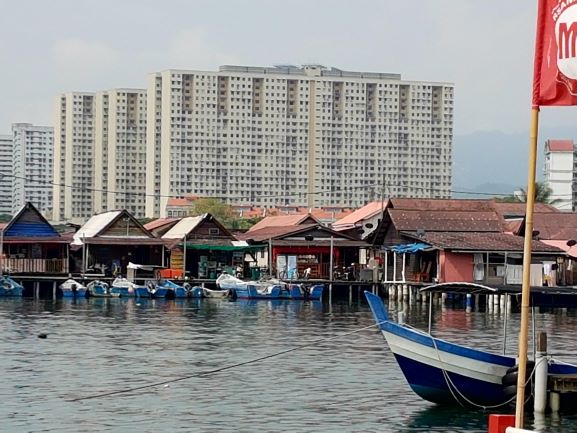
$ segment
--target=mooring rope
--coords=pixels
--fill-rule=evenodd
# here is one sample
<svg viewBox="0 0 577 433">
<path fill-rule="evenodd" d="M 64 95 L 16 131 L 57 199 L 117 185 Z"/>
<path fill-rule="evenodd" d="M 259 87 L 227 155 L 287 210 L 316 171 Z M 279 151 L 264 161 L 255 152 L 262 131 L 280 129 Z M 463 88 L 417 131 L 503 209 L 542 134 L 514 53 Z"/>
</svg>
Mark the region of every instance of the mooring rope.
<svg viewBox="0 0 577 433">
<path fill-rule="evenodd" d="M 97 394 L 65 400 L 69 402 L 76 402 L 107 397 L 117 395 L 124 394 L 169 384 L 194 378 L 206 376 L 246 365 L 280 356 L 285 354 L 303 349 L 317 344 L 339 339 L 368 329 L 380 326 L 384 321 L 348 332 L 334 336 L 315 340 L 308 343 L 296 346 L 282 351 L 245 361 L 225 366 L 210 370 L 206 370 L 185 376 L 145 385 Z"/>
</svg>

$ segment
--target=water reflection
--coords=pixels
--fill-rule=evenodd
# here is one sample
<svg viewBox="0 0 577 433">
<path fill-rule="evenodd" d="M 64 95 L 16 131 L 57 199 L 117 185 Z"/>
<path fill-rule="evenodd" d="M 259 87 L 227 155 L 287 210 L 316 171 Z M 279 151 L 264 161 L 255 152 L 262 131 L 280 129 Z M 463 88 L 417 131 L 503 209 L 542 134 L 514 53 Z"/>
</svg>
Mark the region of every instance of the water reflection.
<svg viewBox="0 0 577 433">
<path fill-rule="evenodd" d="M 362 302 L 336 302 L 331 305 L 319 302 L 188 299 L 176 301 L 95 298 L 86 300 L 65 299 L 61 300 L 0 299 L 0 349 L 3 373 L 0 388 L 2 432 L 39 431 L 71 432 L 140 431 L 227 431 L 346 432 L 369 431 L 394 432 L 486 432 L 487 413 L 447 410 L 425 403 L 410 390 L 393 357 L 376 329 L 370 328 L 341 339 L 328 340 L 285 355 L 207 376 L 112 398 L 71 403 L 68 399 L 180 377 L 269 355 L 324 338 L 332 337 L 370 326 L 374 323 L 367 306 Z M 433 332 L 446 339 L 499 351 L 504 316 L 497 311 L 467 313 L 460 308 L 443 308 L 435 303 Z M 571 352 L 576 348 L 571 333 L 577 324 L 577 315 L 569 312 L 543 312 L 537 317 L 536 326 L 549 330 L 551 350 Z M 401 309 L 407 313 L 407 322 L 426 330 L 429 304 L 407 304 L 394 302 L 389 307 L 394 318 Z M 575 432 L 576 417 L 562 415 L 557 419 L 534 420 L 535 424 L 548 431 Z M 518 326 L 518 314 L 512 314 L 510 336 Z M 47 332 L 47 340 L 36 338 L 39 332 Z"/>
</svg>

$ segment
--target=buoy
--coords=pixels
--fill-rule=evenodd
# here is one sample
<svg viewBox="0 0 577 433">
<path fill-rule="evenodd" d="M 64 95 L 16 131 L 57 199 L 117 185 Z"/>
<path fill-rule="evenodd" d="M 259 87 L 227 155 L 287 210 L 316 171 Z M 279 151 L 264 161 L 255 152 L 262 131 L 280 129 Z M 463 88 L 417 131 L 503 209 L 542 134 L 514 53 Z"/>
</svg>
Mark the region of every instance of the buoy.
<svg viewBox="0 0 577 433">
<path fill-rule="evenodd" d="M 43 333 L 39 333 L 41 334 L 38 334 L 38 338 L 45 339 L 47 338 L 47 334 Z"/>
</svg>

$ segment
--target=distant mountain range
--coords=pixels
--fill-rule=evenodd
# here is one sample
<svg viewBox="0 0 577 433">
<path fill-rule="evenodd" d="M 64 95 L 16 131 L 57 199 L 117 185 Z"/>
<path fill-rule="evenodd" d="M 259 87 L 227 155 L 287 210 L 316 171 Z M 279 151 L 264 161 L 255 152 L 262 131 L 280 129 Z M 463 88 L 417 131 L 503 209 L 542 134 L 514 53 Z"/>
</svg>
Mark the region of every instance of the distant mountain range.
<svg viewBox="0 0 577 433">
<path fill-rule="evenodd" d="M 453 173 L 453 183 L 454 197 L 459 198 L 489 197 L 493 194 L 511 194 L 520 188 L 524 188 L 527 182 L 527 173 L 529 132 L 514 134 L 495 131 L 482 131 L 466 135 L 454 136 Z M 555 128 L 547 129 L 543 128 L 539 133 L 538 156 L 536 172 L 538 181 L 543 178 L 544 144 L 547 139 L 574 139 L 577 135 L 577 129 L 561 128 Z"/>
</svg>

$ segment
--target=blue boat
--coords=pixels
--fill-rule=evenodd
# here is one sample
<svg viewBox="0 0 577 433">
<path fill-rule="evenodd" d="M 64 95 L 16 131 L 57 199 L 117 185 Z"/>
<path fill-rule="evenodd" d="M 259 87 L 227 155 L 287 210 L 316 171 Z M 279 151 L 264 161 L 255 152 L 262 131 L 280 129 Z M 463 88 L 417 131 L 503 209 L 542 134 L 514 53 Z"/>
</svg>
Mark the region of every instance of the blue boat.
<svg viewBox="0 0 577 433">
<path fill-rule="evenodd" d="M 110 289 L 111 296 L 126 297 L 150 298 L 151 294 L 149 288 L 145 286 L 138 285 L 132 282 L 127 279 L 122 277 L 117 277 L 113 282 Z"/>
<path fill-rule="evenodd" d="M 390 320 L 382 300 L 377 296 L 369 292 L 364 292 L 375 320 L 388 345 L 412 390 L 423 399 L 441 405 L 474 407 L 481 408 L 505 406 L 515 401 L 516 389 L 516 375 L 515 371 L 516 357 L 496 354 L 452 343 L 433 337 L 430 333 L 413 328 L 403 323 L 397 323 Z M 577 375 L 577 366 L 549 359 L 549 380 Z M 575 397 L 575 393 L 565 393 L 563 398 Z"/>
<path fill-rule="evenodd" d="M 59 287 L 62 293 L 62 296 L 66 298 L 83 298 L 87 297 L 87 288 L 80 283 L 72 279 L 68 279 L 62 283 Z"/>
<path fill-rule="evenodd" d="M 23 286 L 15 281 L 11 278 L 7 276 L 2 276 L 0 279 L 0 297 L 22 297 L 23 291 Z"/>
<path fill-rule="evenodd" d="M 179 285 L 170 280 L 163 279 L 151 284 L 151 289 L 152 297 L 157 298 L 171 299 L 182 298 L 199 298 L 203 297 L 203 291 L 201 287 L 192 287 L 189 285 Z"/>
<path fill-rule="evenodd" d="M 260 288 L 257 285 L 249 284 L 240 285 L 233 289 L 238 299 L 278 299 L 301 300 L 319 300 L 321 299 L 324 287 L 323 285 L 315 285 L 308 289 L 299 284 L 287 284 L 289 285 L 280 284 L 272 285 Z"/>
</svg>

